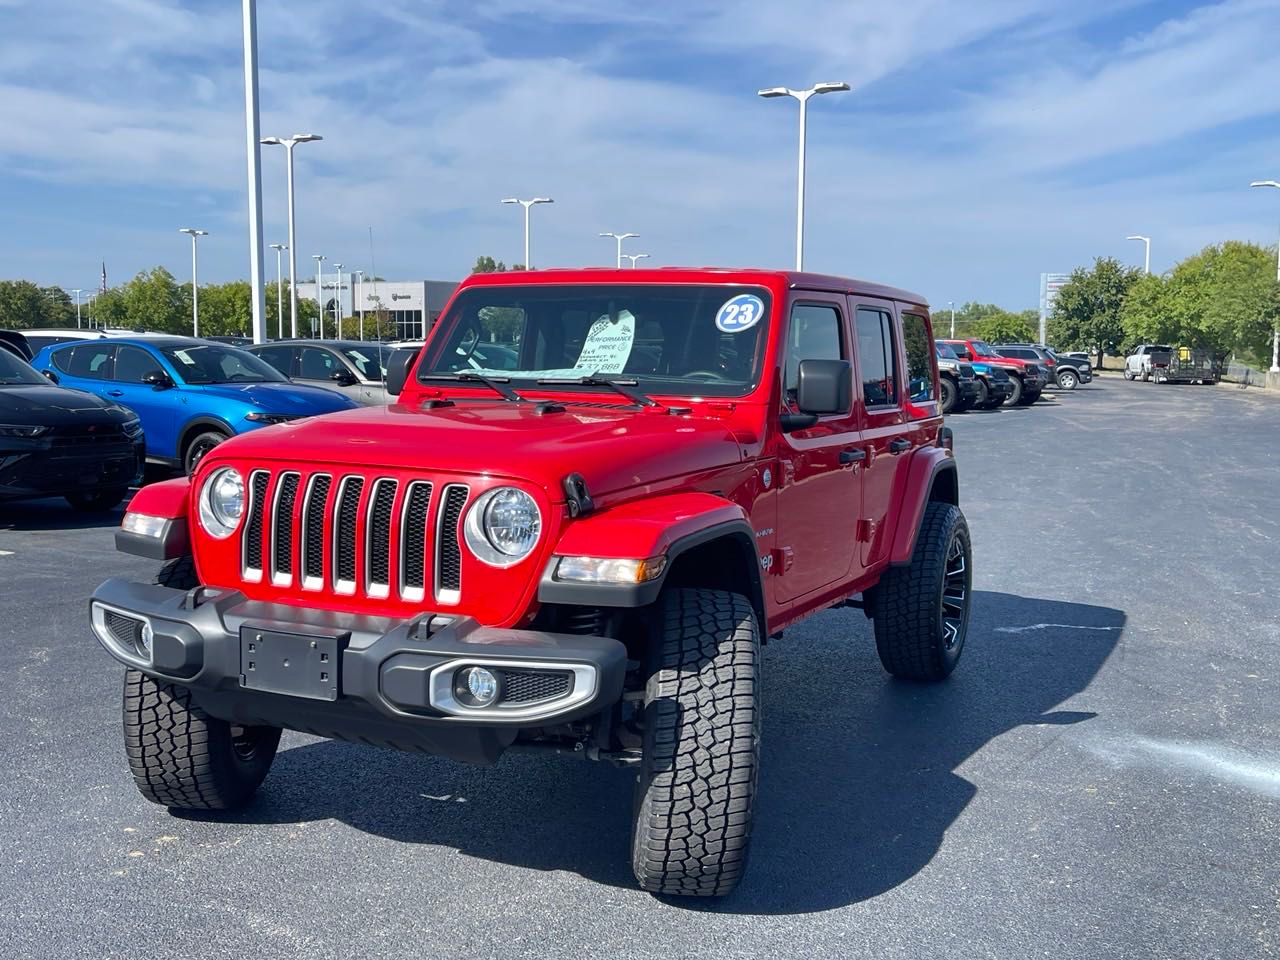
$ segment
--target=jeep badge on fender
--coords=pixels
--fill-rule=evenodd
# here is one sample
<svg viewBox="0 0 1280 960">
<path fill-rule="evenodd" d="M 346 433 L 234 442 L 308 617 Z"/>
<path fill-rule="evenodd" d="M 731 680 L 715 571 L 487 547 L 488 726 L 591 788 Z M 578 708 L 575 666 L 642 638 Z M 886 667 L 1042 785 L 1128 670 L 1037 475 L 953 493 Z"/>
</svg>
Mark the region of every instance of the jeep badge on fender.
<svg viewBox="0 0 1280 960">
<path fill-rule="evenodd" d="M 471 277 L 460 286 L 421 351 L 391 362 L 387 386 L 398 402 L 263 427 L 210 448 L 191 476 L 147 486 L 132 500 L 116 545 L 162 563 L 155 584 L 108 579 L 91 598 L 91 626 L 105 650 L 125 665 L 124 732 L 130 767 L 144 797 L 177 810 L 232 809 L 247 802 L 267 775 L 283 728 L 488 764 L 514 744 L 533 744 L 632 768 L 637 776 L 631 861 L 640 886 L 655 893 L 715 897 L 732 891 L 744 872 L 760 758 L 760 642 L 803 618 L 848 601 L 872 617 L 878 656 L 890 674 L 919 681 L 940 681 L 954 669 L 966 640 L 973 564 L 949 430 L 943 427 L 937 363 L 928 309 L 920 297 L 890 287 L 813 274 L 749 270 L 520 271 Z"/>
</svg>

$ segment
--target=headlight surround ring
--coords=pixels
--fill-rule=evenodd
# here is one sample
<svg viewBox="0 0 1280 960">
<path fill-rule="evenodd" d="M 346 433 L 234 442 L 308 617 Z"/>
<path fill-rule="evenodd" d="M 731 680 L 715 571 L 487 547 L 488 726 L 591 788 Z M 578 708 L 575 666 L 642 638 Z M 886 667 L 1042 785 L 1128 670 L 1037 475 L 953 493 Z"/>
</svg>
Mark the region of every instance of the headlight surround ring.
<svg viewBox="0 0 1280 960">
<path fill-rule="evenodd" d="M 510 567 L 526 559 L 534 552 L 541 538 L 542 517 L 535 498 L 517 487 L 501 486 L 485 492 L 474 501 L 467 513 L 463 526 L 464 538 L 469 549 L 475 556 L 487 565 L 500 568 Z"/>
<path fill-rule="evenodd" d="M 199 518 L 202 528 L 211 536 L 217 539 L 226 539 L 235 533 L 243 520 L 246 510 L 244 477 L 232 467 L 219 467 L 208 475 L 199 494 Z"/>
</svg>

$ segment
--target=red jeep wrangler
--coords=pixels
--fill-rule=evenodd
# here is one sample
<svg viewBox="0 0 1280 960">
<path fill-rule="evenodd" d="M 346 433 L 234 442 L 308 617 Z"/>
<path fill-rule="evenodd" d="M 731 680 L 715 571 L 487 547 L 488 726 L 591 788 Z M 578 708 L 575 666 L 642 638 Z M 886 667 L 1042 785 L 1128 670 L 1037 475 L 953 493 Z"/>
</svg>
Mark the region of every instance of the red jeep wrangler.
<svg viewBox="0 0 1280 960">
<path fill-rule="evenodd" d="M 883 286 L 812 274 L 747 270 L 544 271 L 475 276 L 461 285 L 422 350 L 387 372 L 395 403 L 271 427 L 231 439 L 208 454 L 193 477 L 148 486 L 134 498 L 116 540 L 120 549 L 164 562 L 155 585 L 108 579 L 91 598 L 91 625 L 106 650 L 125 665 L 124 734 L 131 771 L 145 798 L 178 809 L 229 809 L 247 802 L 268 772 L 283 728 L 489 764 L 515 744 L 635 767 L 633 870 L 647 891 L 716 897 L 734 888 L 744 867 L 760 758 L 760 644 L 806 616 L 848 604 L 872 617 L 880 661 L 896 677 L 933 682 L 950 674 L 963 649 L 969 613 L 972 556 L 948 430 L 942 426 L 930 317 L 921 297 Z"/>
</svg>

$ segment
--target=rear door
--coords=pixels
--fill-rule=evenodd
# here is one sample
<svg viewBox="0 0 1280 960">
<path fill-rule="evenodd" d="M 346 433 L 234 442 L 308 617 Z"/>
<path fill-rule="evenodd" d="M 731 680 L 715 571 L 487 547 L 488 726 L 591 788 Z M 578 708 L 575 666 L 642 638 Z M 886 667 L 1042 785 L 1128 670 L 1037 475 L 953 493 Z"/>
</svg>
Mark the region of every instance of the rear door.
<svg viewBox="0 0 1280 960">
<path fill-rule="evenodd" d="M 856 295 L 849 298 L 854 321 L 857 360 L 856 378 L 862 414 L 863 442 L 867 455 L 863 472 L 862 510 L 858 533 L 861 566 L 865 568 L 877 562 L 887 550 L 888 517 L 899 473 L 909 460 L 908 455 L 916 444 L 908 418 L 902 346 L 898 337 L 896 305 L 891 301 Z"/>
<path fill-rule="evenodd" d="M 105 387 L 107 397 L 133 410 L 142 421 L 148 457 L 176 458 L 177 389 L 173 387 L 160 388 L 143 381 L 147 375 L 158 372 L 170 376 L 158 359 L 145 349 L 134 345 L 117 345 L 110 380 Z"/>
<path fill-rule="evenodd" d="M 106 340 L 95 340 L 80 343 L 53 351 L 51 355 L 51 366 L 59 384 L 66 387 L 82 390 L 106 398 L 115 348 L 111 342 Z"/>
<path fill-rule="evenodd" d="M 856 535 L 861 505 L 862 472 L 860 464 L 849 455 L 862 447 L 855 402 L 847 410 L 820 418 L 815 426 L 779 434 L 778 458 L 777 539 L 781 563 L 776 594 L 779 601 L 794 600 L 855 575 L 859 557 Z M 800 360 L 811 359 L 852 359 L 846 300 L 841 295 L 800 292 L 792 300 L 784 349 L 784 385 L 783 412 L 799 412 L 795 400 Z"/>
</svg>

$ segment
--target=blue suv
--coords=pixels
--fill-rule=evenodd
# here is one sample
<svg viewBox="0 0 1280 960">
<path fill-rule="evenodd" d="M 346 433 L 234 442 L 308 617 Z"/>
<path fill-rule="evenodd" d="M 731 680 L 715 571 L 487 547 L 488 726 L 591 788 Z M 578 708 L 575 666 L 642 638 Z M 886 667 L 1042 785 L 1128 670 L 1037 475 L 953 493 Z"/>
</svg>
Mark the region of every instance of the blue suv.
<svg viewBox="0 0 1280 960">
<path fill-rule="evenodd" d="M 218 343 L 185 337 L 105 338 L 52 345 L 42 349 L 31 364 L 60 386 L 82 390 L 132 409 L 143 423 L 148 459 L 182 467 L 189 475 L 207 452 L 230 436 L 271 424 L 358 407 L 355 401 L 326 389 L 295 384 L 260 359 L 243 350 Z"/>
</svg>

